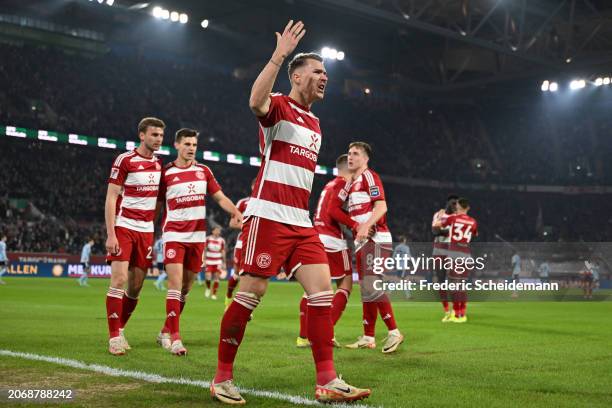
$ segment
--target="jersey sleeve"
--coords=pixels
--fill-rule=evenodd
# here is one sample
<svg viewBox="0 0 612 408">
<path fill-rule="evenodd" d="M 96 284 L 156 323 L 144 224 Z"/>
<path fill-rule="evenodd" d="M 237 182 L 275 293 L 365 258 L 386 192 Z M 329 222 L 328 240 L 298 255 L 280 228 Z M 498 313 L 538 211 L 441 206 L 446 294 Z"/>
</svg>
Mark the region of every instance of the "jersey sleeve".
<svg viewBox="0 0 612 408">
<path fill-rule="evenodd" d="M 116 161 L 112 166 L 110 175 L 107 183 L 117 184 L 115 185 L 123 186 L 127 177 L 128 173 L 127 164 L 128 160 L 125 159 L 120 162 L 119 166 L 115 166 Z"/>
<path fill-rule="evenodd" d="M 372 202 L 380 201 L 384 201 L 386 200 L 383 186 L 382 181 L 377 173 L 370 172 L 372 177 L 366 177 L 367 182 L 368 186 L 368 191 L 370 198 Z"/>
<path fill-rule="evenodd" d="M 211 168 L 205 167 L 205 170 L 207 178 L 207 194 L 209 195 L 213 195 L 219 191 L 221 190 L 221 188 L 218 182 L 210 169 Z"/>
<path fill-rule="evenodd" d="M 343 224 L 352 229 L 353 229 L 357 226 L 357 222 L 354 221 L 342 208 L 343 203 L 345 202 L 348 196 L 348 192 L 346 189 L 346 185 L 337 184 L 334 188 L 330 198 L 329 209 L 329 215 L 337 222 Z"/>
<path fill-rule="evenodd" d="M 270 127 L 277 123 L 281 119 L 282 111 L 282 106 L 284 103 L 283 95 L 279 94 L 270 94 L 270 104 L 268 112 L 265 116 L 257 117 L 260 124 L 264 127 Z"/>
<path fill-rule="evenodd" d="M 446 227 L 452 224 L 456 217 L 454 216 L 456 215 L 451 215 L 447 217 L 442 219 L 442 226 L 445 227 Z"/>
</svg>

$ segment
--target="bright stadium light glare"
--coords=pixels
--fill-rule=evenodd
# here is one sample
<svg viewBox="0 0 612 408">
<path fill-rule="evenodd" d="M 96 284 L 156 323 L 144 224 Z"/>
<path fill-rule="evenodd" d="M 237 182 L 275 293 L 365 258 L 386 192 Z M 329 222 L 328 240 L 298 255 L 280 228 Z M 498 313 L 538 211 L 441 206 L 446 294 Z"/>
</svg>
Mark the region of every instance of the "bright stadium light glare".
<svg viewBox="0 0 612 408">
<path fill-rule="evenodd" d="M 609 77 L 604 77 L 603 80 L 603 84 L 605 85 L 609 85 L 611 81 Z"/>
<path fill-rule="evenodd" d="M 102 4 L 104 1 L 105 0 L 97 0 L 99 4 Z"/>
<path fill-rule="evenodd" d="M 188 21 L 188 15 L 184 13 L 181 13 L 179 16 L 179 22 L 182 24 L 186 24 Z"/>
<path fill-rule="evenodd" d="M 114 0 L 106 0 L 106 4 L 109 6 L 112 6 L 114 4 Z"/>
<path fill-rule="evenodd" d="M 170 18 L 170 14 L 169 10 L 165 9 L 162 9 L 161 14 L 161 18 L 165 20 L 168 20 Z"/>
<path fill-rule="evenodd" d="M 586 84 L 584 80 L 580 79 L 575 79 L 570 82 L 570 86 L 569 86 L 571 90 L 577 90 L 585 87 Z"/>
<path fill-rule="evenodd" d="M 173 22 L 177 22 L 179 19 L 179 13 L 175 11 L 172 11 L 170 14 L 170 20 Z"/>
<path fill-rule="evenodd" d="M 541 90 L 544 92 L 548 91 L 549 89 L 550 84 L 548 80 L 544 80 L 541 86 Z"/>
<path fill-rule="evenodd" d="M 205 29 L 209 26 L 209 20 L 207 19 L 205 19 L 201 21 L 201 27 Z"/>
<path fill-rule="evenodd" d="M 549 86 L 549 90 L 552 92 L 556 92 L 558 89 L 558 83 L 556 82 L 551 82 Z"/>
<path fill-rule="evenodd" d="M 596 77 L 595 83 L 594 81 L 595 86 L 599 86 L 603 85 L 603 78 L 599 77 L 597 79 Z"/>
<path fill-rule="evenodd" d="M 338 51 L 337 56 L 337 60 L 341 61 L 344 60 L 345 56 L 345 53 L 342 51 Z"/>
<path fill-rule="evenodd" d="M 321 51 L 321 55 L 325 60 L 325 58 L 329 58 L 330 52 L 330 48 L 328 47 L 323 47 Z"/>
<path fill-rule="evenodd" d="M 329 50 L 329 58 L 332 59 L 336 59 L 338 51 L 334 48 L 333 48 Z"/>
<path fill-rule="evenodd" d="M 154 7 L 152 13 L 152 15 L 156 18 L 161 19 L 162 17 L 162 13 L 163 9 L 160 7 Z"/>
<path fill-rule="evenodd" d="M 364 91 L 365 94 L 368 95 L 372 92 L 371 91 L 370 88 L 365 88 Z"/>
</svg>

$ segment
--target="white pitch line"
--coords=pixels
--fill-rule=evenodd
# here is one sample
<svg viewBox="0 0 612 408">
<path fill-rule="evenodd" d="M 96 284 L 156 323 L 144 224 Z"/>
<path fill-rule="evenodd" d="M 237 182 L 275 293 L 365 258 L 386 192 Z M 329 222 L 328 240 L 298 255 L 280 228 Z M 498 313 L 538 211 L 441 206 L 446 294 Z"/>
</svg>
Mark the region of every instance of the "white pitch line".
<svg viewBox="0 0 612 408">
<path fill-rule="evenodd" d="M 180 377 L 176 378 L 165 377 L 157 374 L 135 371 L 125 370 L 97 364 L 89 364 L 76 360 L 59 357 L 55 357 L 0 349 L 0 356 L 4 356 L 13 357 L 36 361 L 41 361 L 64 366 L 85 370 L 116 377 L 126 377 L 152 383 L 164 383 L 195 386 L 208 390 L 210 386 L 210 382 Z M 282 393 L 275 391 L 258 390 L 239 387 L 241 393 L 260 397 L 285 401 L 298 405 L 313 406 L 322 406 L 324 405 L 312 399 Z M 370 408 L 370 406 L 362 404 L 341 404 L 334 407 Z"/>
</svg>

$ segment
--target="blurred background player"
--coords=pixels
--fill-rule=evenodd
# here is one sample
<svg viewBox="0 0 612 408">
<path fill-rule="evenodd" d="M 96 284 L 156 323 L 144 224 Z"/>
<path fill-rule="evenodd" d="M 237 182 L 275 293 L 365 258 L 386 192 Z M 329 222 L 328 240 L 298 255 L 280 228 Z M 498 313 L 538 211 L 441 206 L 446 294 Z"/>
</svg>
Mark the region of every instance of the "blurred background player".
<svg viewBox="0 0 612 408">
<path fill-rule="evenodd" d="M 2 281 L 2 276 L 6 273 L 9 265 L 9 261 L 7 255 L 7 246 L 6 244 L 7 240 L 7 236 L 2 234 L 2 238 L 0 240 L 0 284 L 2 284 L 3 285 L 7 283 L 3 280 Z"/>
<path fill-rule="evenodd" d="M 515 252 L 511 259 L 512 269 L 512 281 L 517 283 L 520 281 L 521 265 L 521 258 L 518 252 Z M 512 294 L 512 298 L 517 298 L 518 296 L 518 291 L 514 290 Z"/>
<path fill-rule="evenodd" d="M 549 279 L 550 271 L 550 267 L 548 262 L 544 260 L 540 265 L 538 269 L 539 278 L 542 283 L 547 283 L 551 280 Z"/>
<path fill-rule="evenodd" d="M 447 197 L 445 208 L 441 209 L 434 214 L 432 221 L 432 232 L 434 236 L 432 255 L 435 259 L 434 264 L 437 282 L 442 283 L 447 280 L 448 272 L 444 266 L 444 261 L 446 257 L 450 240 L 449 233 L 449 227 L 442 227 L 434 226 L 444 222 L 446 218 L 455 212 L 458 196 L 452 194 Z M 439 294 L 444 310 L 444 316 L 441 322 L 450 322 L 453 316 L 453 311 L 449 311 L 448 296 L 448 291 L 440 289 Z"/>
<path fill-rule="evenodd" d="M 386 222 L 387 206 L 382 182 L 378 174 L 368 168 L 368 163 L 372 153 L 370 145 L 364 142 L 354 142 L 349 145 L 348 158 L 348 168 L 353 176 L 348 199 L 348 208 L 351 218 L 359 224 L 354 234 L 356 248 L 357 268 L 361 283 L 364 335 L 358 338 L 357 342 L 347 345 L 346 348 L 375 348 L 375 324 L 379 312 L 388 329 L 388 335 L 385 339 L 382 349 L 383 354 L 395 352 L 404 339 L 397 326 L 389 296 L 383 291 L 373 290 L 373 280 L 381 278 L 372 272 L 373 257 L 388 258 L 392 252 L 392 237 Z M 371 237 L 371 228 L 374 228 L 374 233 Z"/>
<path fill-rule="evenodd" d="M 408 279 L 407 272 L 407 263 L 403 260 L 411 258 L 411 253 L 410 248 L 407 243 L 407 237 L 401 234 L 398 238 L 398 242 L 393 251 L 392 258 L 397 260 L 398 256 L 401 261 L 400 268 L 396 269 L 396 273 L 400 279 Z M 407 285 L 404 291 L 406 299 L 411 299 L 411 291 Z"/>
<path fill-rule="evenodd" d="M 162 166 L 162 161 L 153 154 L 162 145 L 165 125 L 161 119 L 149 117 L 141 120 L 138 126 L 138 132 L 140 143 L 136 149 L 119 155 L 114 162 L 110 174 L 105 204 L 105 217 L 107 234 L 106 249 L 108 253 L 107 260 L 111 265 L 111 282 L 106 298 L 107 319 L 109 330 L 109 352 L 114 355 L 123 355 L 130 347 L 124 335 L 123 330 L 138 302 L 138 297 L 148 269 L 151 265 L 154 234 L 154 220 Z M 123 289 L 127 282 L 127 291 Z"/>
<path fill-rule="evenodd" d="M 308 295 L 308 330 L 316 372 L 315 398 L 324 402 L 358 400 L 370 396 L 370 390 L 352 387 L 338 377 L 334 367 L 332 337 L 331 304 L 333 296 L 327 260 L 323 246 L 310 220 L 308 205 L 322 137 L 318 118 L 309 110 L 315 101 L 323 99 L 328 77 L 320 55 L 314 54 L 297 54 L 289 64 L 288 72 L 291 88 L 289 96 L 271 93 L 277 76 L 285 59 L 293 52 L 306 31 L 301 21 L 294 24 L 291 19 L 282 33 L 276 33 L 276 49 L 253 84 L 248 105 L 259 121 L 259 143 L 262 160 L 255 187 L 247 207 L 241 237 L 243 243 L 240 290 L 223 316 L 220 331 L 217 371 L 211 385 L 211 395 L 220 401 L 231 404 L 244 404 L 244 400 L 233 383 L 233 365 L 238 348 L 243 338 L 248 320 L 267 289 L 269 278 L 276 275 L 283 265 L 290 276 L 294 275 Z"/>
<path fill-rule="evenodd" d="M 226 271 L 226 244 L 224 239 L 221 235 L 221 227 L 215 226 L 212 230 L 212 234 L 206 238 L 206 257 L 205 261 L 206 269 L 205 274 L 206 284 L 205 297 L 215 300 L 218 299 L 216 295 L 218 290 L 221 271 Z M 212 290 L 211 287 L 211 280 L 212 282 Z"/>
<path fill-rule="evenodd" d="M 92 248 L 94 244 L 94 240 L 90 238 L 82 247 L 81 256 L 80 262 L 82 266 L 82 272 L 78 282 L 80 286 L 91 286 L 87 283 L 88 281 L 88 275 L 90 272 L 90 264 L 91 254 Z"/>
<path fill-rule="evenodd" d="M 224 194 L 209 167 L 199 163 L 195 159 L 198 143 L 198 131 L 184 128 L 176 131 L 174 146 L 177 151 L 177 159 L 165 166 L 162 175 L 159 198 L 163 200 L 164 212 L 162 223 L 165 268 L 168 275 L 168 289 L 166 297 L 166 320 L 156 342 L 176 356 L 183 356 L 188 352 L 182 342 L 179 329 L 180 317 L 185 305 L 187 296 L 194 281 L 195 275 L 203 265 L 206 236 L 206 196 L 212 197 L 222 209 L 232 217 L 232 222 L 240 222 L 242 217 L 232 202 Z"/>
<path fill-rule="evenodd" d="M 582 283 L 583 295 L 584 299 L 592 299 L 592 293 L 594 285 L 595 277 L 595 271 L 596 267 L 594 262 L 590 262 L 589 260 L 584 261 L 585 268 L 581 272 Z M 597 270 L 597 275 L 599 278 L 599 273 Z"/>
<path fill-rule="evenodd" d="M 163 283 L 167 276 L 164 266 L 164 249 L 163 240 L 161 234 L 156 241 L 153 248 L 154 266 L 154 272 L 157 276 L 157 280 L 153 283 L 157 290 L 161 291 L 165 291 L 166 289 Z"/>
<path fill-rule="evenodd" d="M 455 282 L 464 282 L 468 279 L 470 271 L 468 267 L 455 265 L 458 259 L 462 259 L 462 266 L 465 259 L 471 258 L 470 241 L 478 235 L 478 226 L 476 220 L 468 215 L 470 207 L 469 202 L 466 198 L 458 198 L 455 213 L 447 217 L 443 220 L 438 221 L 435 225 L 440 228 L 449 227 L 449 234 L 450 240 L 448 248 L 447 257 L 454 260 L 453 266 L 449 272 L 449 278 Z M 463 290 L 453 291 L 453 316 L 450 322 L 459 323 L 463 323 L 467 322 L 466 310 L 467 306 L 467 291 Z"/>
<path fill-rule="evenodd" d="M 343 224 L 352 230 L 356 228 L 358 224 L 349 217 L 343 206 L 347 198 L 351 180 L 351 175 L 348 169 L 347 154 L 343 154 L 335 160 L 338 171 L 338 176 L 326 184 L 321 193 L 314 219 L 314 226 L 325 249 L 329 264 L 331 279 L 335 281 L 337 289 L 332 300 L 331 311 L 331 317 L 334 325 L 338 322 L 347 304 L 353 285 L 352 274 L 351 255 L 340 224 Z M 300 304 L 300 333 L 296 341 L 297 347 L 310 347 L 307 329 L 307 296 L 303 295 Z M 333 342 L 336 347 L 341 347 L 334 337 Z"/>
<path fill-rule="evenodd" d="M 225 301 L 225 310 L 229 307 L 235 289 L 239 282 L 240 262 L 242 246 L 242 241 L 239 234 L 236 240 L 233 255 L 233 273 L 228 279 Z M 244 213 L 247 207 L 250 195 L 239 200 L 236 204 L 237 209 L 242 213 Z M 253 179 L 251 183 L 251 190 L 252 192 L 255 184 L 255 179 Z M 238 229 L 242 228 L 241 223 L 238 228 Z"/>
</svg>

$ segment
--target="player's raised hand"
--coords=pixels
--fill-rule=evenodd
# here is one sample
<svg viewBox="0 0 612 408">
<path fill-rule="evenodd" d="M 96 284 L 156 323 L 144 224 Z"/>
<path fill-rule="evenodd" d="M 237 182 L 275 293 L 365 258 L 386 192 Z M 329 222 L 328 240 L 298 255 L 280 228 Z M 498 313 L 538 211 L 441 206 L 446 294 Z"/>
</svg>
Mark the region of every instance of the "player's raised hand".
<svg viewBox="0 0 612 408">
<path fill-rule="evenodd" d="M 303 21 L 299 21 L 294 24 L 293 20 L 290 20 L 286 26 L 282 34 L 278 32 L 275 33 L 277 41 L 276 49 L 274 54 L 285 58 L 293 52 L 301 39 L 302 39 L 306 32 Z"/>
</svg>

